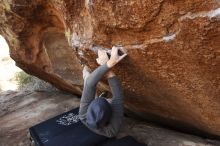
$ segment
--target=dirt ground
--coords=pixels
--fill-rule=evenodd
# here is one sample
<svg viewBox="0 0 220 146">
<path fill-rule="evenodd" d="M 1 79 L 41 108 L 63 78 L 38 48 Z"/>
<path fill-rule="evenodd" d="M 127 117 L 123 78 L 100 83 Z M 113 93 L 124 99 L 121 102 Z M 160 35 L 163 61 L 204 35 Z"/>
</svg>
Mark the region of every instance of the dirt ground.
<svg viewBox="0 0 220 146">
<path fill-rule="evenodd" d="M 1 93 L 0 100 L 0 146 L 26 146 L 30 145 L 30 141 L 27 137 L 28 128 L 40 122 L 55 116 L 66 111 L 70 110 L 70 109 L 78 106 L 79 100 L 72 95 L 66 94 L 62 94 L 62 99 L 60 93 L 56 92 L 19 92 L 21 93 L 13 91 Z"/>
</svg>

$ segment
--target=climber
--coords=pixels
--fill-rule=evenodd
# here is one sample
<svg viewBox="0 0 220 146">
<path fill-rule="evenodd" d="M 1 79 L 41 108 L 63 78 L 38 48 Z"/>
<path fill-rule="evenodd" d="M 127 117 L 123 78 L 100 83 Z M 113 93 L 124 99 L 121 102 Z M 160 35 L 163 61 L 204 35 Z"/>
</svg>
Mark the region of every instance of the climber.
<svg viewBox="0 0 220 146">
<path fill-rule="evenodd" d="M 105 50 L 98 50 L 98 57 L 96 60 L 100 66 L 96 69 L 90 74 L 90 69 L 86 66 L 84 67 L 83 72 L 84 83 L 84 87 L 80 103 L 79 113 L 79 117 L 83 124 L 87 126 L 89 129 L 97 134 L 102 135 L 108 137 L 115 137 L 119 131 L 123 116 L 123 95 L 120 83 L 116 76 L 110 69 L 123 59 L 127 55 L 125 51 L 121 48 L 117 47 L 112 47 L 110 58 Z M 102 97 L 96 97 L 96 84 L 100 81 L 104 74 L 106 74 L 113 96 L 111 100 L 107 100 L 106 98 Z M 117 52 L 123 52 L 121 55 Z"/>
</svg>

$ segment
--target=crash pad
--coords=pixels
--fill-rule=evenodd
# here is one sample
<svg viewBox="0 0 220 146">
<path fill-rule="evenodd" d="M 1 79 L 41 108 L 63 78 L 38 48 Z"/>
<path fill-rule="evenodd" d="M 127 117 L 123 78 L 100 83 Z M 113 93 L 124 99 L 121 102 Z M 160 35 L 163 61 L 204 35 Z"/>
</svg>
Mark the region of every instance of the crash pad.
<svg viewBox="0 0 220 146">
<path fill-rule="evenodd" d="M 88 129 L 79 119 L 78 114 L 78 109 L 80 108 L 76 108 L 55 117 L 47 120 L 34 126 L 29 129 L 30 133 L 31 136 L 34 141 L 36 146 L 94 146 L 101 142 L 107 140 L 107 137 L 96 134 Z"/>
</svg>

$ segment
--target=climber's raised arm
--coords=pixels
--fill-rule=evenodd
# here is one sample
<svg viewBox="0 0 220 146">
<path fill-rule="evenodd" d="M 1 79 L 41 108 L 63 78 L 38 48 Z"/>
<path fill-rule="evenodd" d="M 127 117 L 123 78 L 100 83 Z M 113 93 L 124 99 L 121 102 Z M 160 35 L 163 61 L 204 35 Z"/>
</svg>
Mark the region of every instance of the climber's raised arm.
<svg viewBox="0 0 220 146">
<path fill-rule="evenodd" d="M 108 63 L 109 59 L 105 51 L 103 50 L 99 50 L 98 52 L 98 56 L 100 56 L 96 59 L 98 64 L 100 64 L 101 65 L 90 74 L 89 71 L 88 67 L 85 66 L 83 70 L 84 85 L 83 92 L 81 98 L 79 112 L 79 117 L 83 123 L 86 119 L 86 115 L 88 107 L 93 100 L 94 100 L 96 92 L 96 88 L 97 84 L 103 76 L 109 69 L 110 67 L 107 66 L 107 61 Z"/>
<path fill-rule="evenodd" d="M 120 128 L 122 122 L 123 116 L 123 94 L 120 82 L 116 76 L 113 72 L 109 71 L 109 73 L 107 74 L 109 86 L 110 86 L 112 93 L 112 99 L 111 103 L 112 115 L 108 125 L 107 126 L 103 128 L 103 131 L 104 135 L 109 136 L 107 137 L 112 137 L 116 136 Z"/>
<path fill-rule="evenodd" d="M 96 86 L 99 81 L 106 72 L 115 65 L 123 59 L 127 54 L 123 52 L 122 55 L 119 55 L 119 48 L 117 47 L 113 47 L 111 52 L 111 56 L 110 59 L 109 59 L 106 51 L 98 51 L 98 56 L 97 63 L 101 65 L 100 67 L 99 67 L 93 72 L 89 76 L 85 81 L 84 86 L 83 93 L 81 99 L 79 113 L 80 120 L 91 130 L 96 133 L 102 135 L 109 137 L 113 137 L 116 136 L 116 135 L 119 130 L 121 123 L 123 115 L 123 95 L 120 83 L 114 73 L 110 71 L 107 75 L 109 84 L 113 95 L 112 101 L 110 104 L 104 97 L 100 97 L 95 99 L 96 90 Z"/>
</svg>

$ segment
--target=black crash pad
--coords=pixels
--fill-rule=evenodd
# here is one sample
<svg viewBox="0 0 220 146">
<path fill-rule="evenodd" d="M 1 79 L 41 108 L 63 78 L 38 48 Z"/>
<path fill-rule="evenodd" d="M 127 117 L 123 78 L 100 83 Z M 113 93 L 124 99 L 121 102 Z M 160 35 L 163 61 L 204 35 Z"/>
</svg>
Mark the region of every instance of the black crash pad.
<svg viewBox="0 0 220 146">
<path fill-rule="evenodd" d="M 30 134 L 35 143 L 36 146 L 95 146 L 104 141 L 108 139 L 104 136 L 103 136 L 96 134 L 91 131 L 85 126 L 83 124 L 79 119 L 78 114 L 78 108 L 77 108 L 67 112 L 50 119 L 38 124 L 34 126 L 29 129 Z"/>
<path fill-rule="evenodd" d="M 141 143 L 140 143 L 137 141 L 131 136 L 128 136 L 118 139 L 115 138 L 109 139 L 105 141 L 100 145 L 102 146 L 146 146 L 145 144 Z"/>
</svg>

